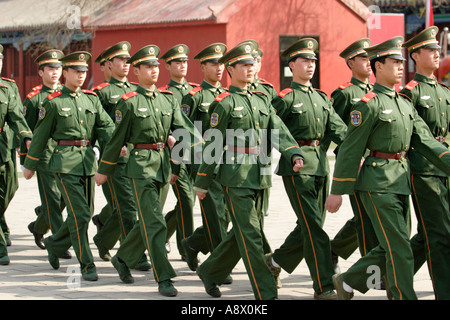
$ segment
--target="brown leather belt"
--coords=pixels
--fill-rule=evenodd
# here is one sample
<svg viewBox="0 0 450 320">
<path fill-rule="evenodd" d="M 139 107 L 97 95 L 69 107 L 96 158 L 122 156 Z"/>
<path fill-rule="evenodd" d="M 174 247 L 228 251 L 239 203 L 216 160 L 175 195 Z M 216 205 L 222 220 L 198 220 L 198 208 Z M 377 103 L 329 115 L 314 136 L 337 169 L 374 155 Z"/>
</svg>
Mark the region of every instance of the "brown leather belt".
<svg viewBox="0 0 450 320">
<path fill-rule="evenodd" d="M 299 146 L 319 146 L 320 144 L 320 140 L 298 140 L 297 142 Z"/>
<path fill-rule="evenodd" d="M 5 130 L 3 128 L 0 128 L 0 133 L 1 133 Z"/>
<path fill-rule="evenodd" d="M 88 140 L 58 140 L 58 145 L 71 146 L 81 146 L 85 147 L 86 146 L 90 146 L 90 141 Z"/>
<path fill-rule="evenodd" d="M 134 148 L 137 149 L 149 149 L 160 150 L 165 148 L 166 146 L 166 144 L 162 142 L 157 142 L 159 143 L 150 143 L 134 144 Z"/>
<path fill-rule="evenodd" d="M 439 136 L 435 137 L 435 138 L 438 142 L 443 143 L 445 142 L 445 137 L 443 136 Z"/>
<path fill-rule="evenodd" d="M 260 147 L 242 147 L 232 146 L 228 146 L 228 148 L 235 152 L 241 153 L 252 154 L 259 154 L 260 152 Z"/>
<path fill-rule="evenodd" d="M 399 153 L 388 153 L 376 151 L 370 151 L 370 156 L 373 157 L 385 159 L 392 159 L 401 160 L 405 159 L 406 153 L 407 152 L 403 151 Z"/>
</svg>

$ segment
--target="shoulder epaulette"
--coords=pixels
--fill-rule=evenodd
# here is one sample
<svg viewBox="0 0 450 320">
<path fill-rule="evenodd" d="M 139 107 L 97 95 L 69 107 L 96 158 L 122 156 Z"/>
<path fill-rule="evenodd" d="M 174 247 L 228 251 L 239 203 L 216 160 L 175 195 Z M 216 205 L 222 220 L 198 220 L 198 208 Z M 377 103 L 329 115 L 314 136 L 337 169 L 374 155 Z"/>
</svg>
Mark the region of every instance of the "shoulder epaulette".
<svg viewBox="0 0 450 320">
<path fill-rule="evenodd" d="M 100 90 L 110 85 L 110 83 L 108 82 L 104 82 L 99 85 L 95 87 L 94 88 L 94 89 L 99 90 Z"/>
<path fill-rule="evenodd" d="M 266 96 L 269 96 L 267 94 L 261 91 L 255 91 L 257 90 L 251 92 L 254 93 L 260 93 Z"/>
<path fill-rule="evenodd" d="M 274 87 L 274 85 L 267 81 L 263 79 L 260 79 L 260 84 L 268 85 L 272 87 Z"/>
<path fill-rule="evenodd" d="M 132 91 L 130 92 L 129 92 L 121 96 L 123 97 L 120 97 L 124 100 L 126 100 L 132 97 L 137 95 L 138 93 L 136 91 Z"/>
<path fill-rule="evenodd" d="M 40 93 L 40 89 L 36 89 L 34 90 L 33 90 L 30 92 L 29 93 L 26 97 L 26 98 L 30 99 Z"/>
<path fill-rule="evenodd" d="M 158 91 L 161 90 L 165 90 L 170 87 L 168 86 L 170 85 L 166 85 L 161 87 L 160 88 L 159 86 Z"/>
<path fill-rule="evenodd" d="M 8 89 L 8 86 L 4 85 L 5 84 L 0 84 L 0 87 L 3 87 Z"/>
<path fill-rule="evenodd" d="M 189 93 L 189 94 L 193 95 L 198 92 L 202 90 L 203 88 L 201 86 L 197 86 L 199 87 L 196 87 L 190 90 Z"/>
<path fill-rule="evenodd" d="M 57 91 L 53 93 L 48 95 L 47 98 L 49 100 L 51 100 L 61 95 L 62 93 L 62 91 Z"/>
<path fill-rule="evenodd" d="M 284 89 L 278 93 L 278 96 L 282 98 L 288 94 L 288 93 L 293 92 L 293 89 L 291 88 L 288 88 Z"/>
<path fill-rule="evenodd" d="M 224 92 L 220 94 L 215 98 L 215 101 L 219 102 L 221 101 L 226 97 L 230 95 L 230 93 L 228 92 Z"/>
<path fill-rule="evenodd" d="M 41 90 L 42 88 L 42 84 L 41 84 L 37 86 L 36 86 L 31 89 L 33 91 L 37 90 Z"/>
<path fill-rule="evenodd" d="M 188 84 L 194 87 L 196 87 L 200 86 L 200 84 L 192 82 L 188 82 Z"/>
<path fill-rule="evenodd" d="M 346 82 L 346 83 L 340 85 L 339 87 L 340 89 L 344 89 L 353 85 L 354 84 L 350 82 Z"/>
<path fill-rule="evenodd" d="M 320 89 L 314 88 L 314 90 L 318 91 L 318 92 L 323 94 L 327 96 L 328 98 L 328 94 L 324 91 Z"/>
<path fill-rule="evenodd" d="M 14 83 L 15 83 L 15 80 L 8 78 L 2 77 L 3 80 L 8 81 Z"/>
<path fill-rule="evenodd" d="M 136 82 L 132 82 L 131 81 L 129 82 L 134 85 L 138 85 L 140 84 Z"/>
<path fill-rule="evenodd" d="M 450 87 L 447 85 L 441 82 L 438 82 L 439 84 L 445 87 L 450 90 Z"/>
<path fill-rule="evenodd" d="M 406 89 L 410 91 L 418 84 L 418 82 L 414 80 L 412 80 L 405 86 L 405 90 Z"/>
<path fill-rule="evenodd" d="M 404 94 L 399 92 L 399 96 L 400 95 L 405 98 L 407 98 L 407 101 L 408 99 L 411 103 L 412 101 L 412 99 L 408 96 Z"/>
<path fill-rule="evenodd" d="M 369 91 L 366 95 L 365 94 L 361 100 L 367 103 L 368 102 L 376 96 L 376 92 L 375 94 L 372 90 L 370 93 Z"/>
<path fill-rule="evenodd" d="M 85 89 L 82 89 L 82 92 L 86 94 L 89 94 L 97 96 L 97 95 L 94 91 Z"/>
<path fill-rule="evenodd" d="M 175 94 L 174 93 L 168 90 L 163 89 L 159 88 L 156 90 L 161 93 L 171 94 Z"/>
</svg>

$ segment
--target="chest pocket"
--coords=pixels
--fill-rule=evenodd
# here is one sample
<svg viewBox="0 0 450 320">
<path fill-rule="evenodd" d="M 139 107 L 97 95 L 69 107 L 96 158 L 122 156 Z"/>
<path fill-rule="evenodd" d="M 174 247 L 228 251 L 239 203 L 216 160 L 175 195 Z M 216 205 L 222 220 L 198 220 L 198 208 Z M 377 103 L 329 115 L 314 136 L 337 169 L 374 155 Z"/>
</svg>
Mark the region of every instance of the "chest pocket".
<svg viewBox="0 0 450 320">
<path fill-rule="evenodd" d="M 150 130 L 155 128 L 155 125 L 151 111 L 149 108 L 140 108 L 138 107 L 134 112 L 136 129 L 141 130 Z"/>
<path fill-rule="evenodd" d="M 203 103 L 199 105 L 198 108 L 199 112 L 204 113 L 208 113 L 210 105 L 210 103 Z"/>
<path fill-rule="evenodd" d="M 8 101 L 4 100 L 0 100 L 0 111 L 2 124 L 5 120 L 5 119 L 8 109 Z"/>
<path fill-rule="evenodd" d="M 161 110 L 161 118 L 162 124 L 164 128 L 170 128 L 171 126 L 172 121 L 172 117 L 173 115 L 171 110 L 163 110 L 165 109 Z"/>
<path fill-rule="evenodd" d="M 89 128 L 92 128 L 95 124 L 97 114 L 97 110 L 95 108 L 91 107 L 90 107 L 85 110 L 86 118 L 86 122 Z"/>
<path fill-rule="evenodd" d="M 231 128 L 236 129 L 246 129 L 250 128 L 250 117 L 248 113 L 248 110 L 244 107 L 238 107 L 234 109 L 234 110 L 230 112 Z"/>
<path fill-rule="evenodd" d="M 72 108 L 62 108 L 58 110 L 58 116 L 57 123 L 61 125 L 66 128 L 75 126 L 75 119 L 76 117 L 74 113 L 74 107 L 70 107 Z"/>
<path fill-rule="evenodd" d="M 304 128 L 309 127 L 309 118 L 308 118 L 311 112 L 304 107 L 303 105 L 299 106 L 294 104 L 291 108 L 291 112 L 290 113 L 292 118 L 298 127 Z"/>
<path fill-rule="evenodd" d="M 401 124 L 398 123 L 397 119 L 393 113 L 387 114 L 388 113 L 383 113 L 379 115 L 380 127 L 380 136 L 384 138 L 395 138 L 399 136 L 399 128 L 398 128 Z"/>
</svg>

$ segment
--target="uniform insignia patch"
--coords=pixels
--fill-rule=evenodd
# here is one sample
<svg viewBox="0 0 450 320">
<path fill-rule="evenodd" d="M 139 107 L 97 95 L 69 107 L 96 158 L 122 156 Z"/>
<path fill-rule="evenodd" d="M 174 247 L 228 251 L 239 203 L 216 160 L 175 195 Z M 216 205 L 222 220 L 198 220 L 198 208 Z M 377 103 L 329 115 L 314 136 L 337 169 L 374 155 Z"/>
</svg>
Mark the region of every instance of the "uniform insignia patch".
<svg viewBox="0 0 450 320">
<path fill-rule="evenodd" d="M 361 124 L 362 120 L 361 112 L 355 110 L 351 112 L 351 122 L 353 126 L 359 126 Z"/>
<path fill-rule="evenodd" d="M 119 124 L 121 122 L 122 118 L 122 114 L 120 110 L 116 110 L 115 115 L 115 119 L 117 124 Z"/>
<path fill-rule="evenodd" d="M 300 104 L 296 104 L 292 107 L 297 108 L 298 108 L 302 106 L 304 104 L 302 103 L 298 103 Z"/>
<path fill-rule="evenodd" d="M 213 127 L 217 126 L 219 118 L 219 115 L 216 113 L 214 113 L 211 115 L 210 122 L 211 127 Z"/>
<path fill-rule="evenodd" d="M 39 119 L 43 119 L 45 117 L 46 111 L 42 106 L 39 110 Z"/>
<path fill-rule="evenodd" d="M 240 111 L 244 109 L 244 107 L 240 106 L 239 107 L 235 107 L 234 110 L 235 111 Z"/>
<path fill-rule="evenodd" d="M 430 96 L 422 96 L 421 98 L 422 100 L 426 100 L 430 99 Z"/>
<path fill-rule="evenodd" d="M 69 111 L 72 109 L 70 108 L 62 108 L 62 111 Z"/>
<path fill-rule="evenodd" d="M 190 108 L 191 107 L 185 104 L 184 103 L 181 107 L 182 112 L 187 116 L 189 116 Z"/>
<path fill-rule="evenodd" d="M 120 95 L 114 95 L 110 97 L 113 99 L 115 99 L 120 97 Z"/>
</svg>

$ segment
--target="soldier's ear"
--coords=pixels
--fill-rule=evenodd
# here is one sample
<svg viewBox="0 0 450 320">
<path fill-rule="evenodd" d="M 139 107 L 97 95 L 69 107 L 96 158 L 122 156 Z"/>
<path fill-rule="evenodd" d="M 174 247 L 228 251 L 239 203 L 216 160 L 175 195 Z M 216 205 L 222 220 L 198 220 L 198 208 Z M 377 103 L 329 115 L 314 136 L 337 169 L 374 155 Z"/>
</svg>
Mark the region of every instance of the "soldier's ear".
<svg viewBox="0 0 450 320">
<path fill-rule="evenodd" d="M 134 75 L 139 76 L 140 72 L 139 66 L 134 66 L 133 69 Z"/>
</svg>

